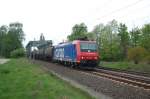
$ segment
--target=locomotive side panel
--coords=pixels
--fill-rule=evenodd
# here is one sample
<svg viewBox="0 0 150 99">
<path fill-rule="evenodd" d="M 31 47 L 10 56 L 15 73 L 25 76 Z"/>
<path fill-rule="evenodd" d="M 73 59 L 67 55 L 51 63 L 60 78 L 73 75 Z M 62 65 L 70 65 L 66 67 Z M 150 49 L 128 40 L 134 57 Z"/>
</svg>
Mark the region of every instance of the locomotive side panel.
<svg viewBox="0 0 150 99">
<path fill-rule="evenodd" d="M 65 52 L 63 50 L 65 49 L 63 47 L 55 46 L 53 52 L 54 50 L 53 54 L 54 52 L 53 56 L 53 60 L 56 61 L 62 61 L 63 57 L 64 57 L 63 53 Z"/>
<path fill-rule="evenodd" d="M 67 44 L 69 45 L 65 45 L 64 48 L 64 61 L 75 62 L 76 62 L 76 48 L 74 44 Z"/>
</svg>

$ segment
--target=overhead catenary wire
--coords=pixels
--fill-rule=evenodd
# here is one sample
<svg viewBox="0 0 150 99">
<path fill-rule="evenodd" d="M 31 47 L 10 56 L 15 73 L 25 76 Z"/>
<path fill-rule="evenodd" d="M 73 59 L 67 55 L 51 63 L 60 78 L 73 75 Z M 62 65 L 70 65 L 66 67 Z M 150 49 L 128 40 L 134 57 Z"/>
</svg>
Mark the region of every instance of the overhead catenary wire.
<svg viewBox="0 0 150 99">
<path fill-rule="evenodd" d="M 127 8 L 134 6 L 144 0 L 139 0 L 131 4 L 129 4 L 123 7 L 117 9 L 106 14 L 96 19 L 99 20 L 103 18 L 107 17 L 113 14 L 121 11 Z"/>
<path fill-rule="evenodd" d="M 133 7 L 138 4 L 142 2 L 143 1 L 145 0 L 137 0 L 136 2 L 128 4 L 128 5 L 122 7 L 107 13 L 103 15 L 98 17 L 99 18 L 94 18 L 94 19 L 88 22 L 89 23 L 94 25 L 93 22 L 97 23 L 98 25 L 100 20 L 102 21 L 106 18 L 112 16 L 112 14 L 117 13 L 123 10 L 125 10 L 129 8 Z M 108 1 L 108 4 L 104 4 L 107 5 L 110 3 Z M 117 19 L 115 18 L 113 18 L 113 19 Z M 122 16 L 125 17 L 127 16 Z M 119 18 L 121 18 L 120 16 Z M 112 3 L 112 0 L 111 1 Z M 117 17 L 118 17 L 118 16 L 117 15 Z M 112 18 L 111 18 L 111 19 L 112 19 Z"/>
</svg>

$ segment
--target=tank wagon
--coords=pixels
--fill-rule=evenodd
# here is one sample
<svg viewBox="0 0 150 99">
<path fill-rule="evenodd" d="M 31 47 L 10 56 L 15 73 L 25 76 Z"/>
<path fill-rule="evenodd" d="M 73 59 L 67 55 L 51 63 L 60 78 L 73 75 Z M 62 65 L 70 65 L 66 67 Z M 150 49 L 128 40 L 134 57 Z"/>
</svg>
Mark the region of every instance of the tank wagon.
<svg viewBox="0 0 150 99">
<path fill-rule="evenodd" d="M 52 56 L 53 53 L 52 48 L 53 50 L 52 41 L 53 40 L 41 40 L 37 41 L 30 41 L 27 45 L 26 47 L 27 57 L 30 58 L 44 60 L 50 60 L 48 61 L 52 60 L 52 58 L 53 54 Z"/>
<path fill-rule="evenodd" d="M 53 46 L 46 43 L 47 44 L 42 44 L 38 46 L 38 51 L 36 51 L 35 55 L 35 59 L 45 60 L 50 61 L 52 60 L 53 52 Z"/>
</svg>

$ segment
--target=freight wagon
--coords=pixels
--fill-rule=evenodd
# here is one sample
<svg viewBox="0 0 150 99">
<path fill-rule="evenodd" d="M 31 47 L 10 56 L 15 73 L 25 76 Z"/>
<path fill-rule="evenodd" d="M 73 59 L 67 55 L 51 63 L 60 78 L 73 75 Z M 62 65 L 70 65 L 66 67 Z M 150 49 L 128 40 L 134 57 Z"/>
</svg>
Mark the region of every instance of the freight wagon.
<svg viewBox="0 0 150 99">
<path fill-rule="evenodd" d="M 92 68 L 96 67 L 98 64 L 99 57 L 97 49 L 97 45 L 95 41 L 94 41 L 76 40 L 75 41 L 64 43 L 59 44 L 55 46 L 52 46 L 52 43 L 48 43 L 47 41 L 38 42 L 36 48 L 37 46 L 37 49 L 32 51 L 29 50 L 28 52 L 31 57 L 31 58 L 43 60 L 51 61 L 63 64 L 67 66 L 75 67 Z M 32 42 L 28 44 L 29 47 L 26 48 L 30 49 L 30 46 L 29 45 L 34 45 L 36 44 L 32 44 Z M 35 43 L 34 41 L 33 43 Z"/>
</svg>

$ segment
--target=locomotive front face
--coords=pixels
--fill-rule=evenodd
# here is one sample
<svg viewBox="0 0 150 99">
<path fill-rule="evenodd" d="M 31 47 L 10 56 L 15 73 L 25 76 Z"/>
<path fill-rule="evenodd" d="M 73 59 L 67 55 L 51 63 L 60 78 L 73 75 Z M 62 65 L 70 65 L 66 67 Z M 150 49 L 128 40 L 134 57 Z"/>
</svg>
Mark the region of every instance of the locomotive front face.
<svg viewBox="0 0 150 99">
<path fill-rule="evenodd" d="M 80 41 L 82 42 L 78 43 L 79 44 L 78 47 L 78 60 L 80 63 L 87 64 L 97 64 L 98 60 L 98 57 L 97 46 L 96 42 L 92 41 Z"/>
</svg>

